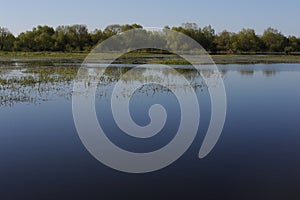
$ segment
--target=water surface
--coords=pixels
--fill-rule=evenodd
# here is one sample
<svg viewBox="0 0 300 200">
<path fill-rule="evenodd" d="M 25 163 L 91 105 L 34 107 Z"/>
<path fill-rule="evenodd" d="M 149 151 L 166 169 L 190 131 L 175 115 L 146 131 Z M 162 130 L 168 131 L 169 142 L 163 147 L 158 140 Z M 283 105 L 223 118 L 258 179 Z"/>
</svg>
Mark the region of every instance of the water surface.
<svg viewBox="0 0 300 200">
<path fill-rule="evenodd" d="M 185 66 L 177 66 L 178 70 L 192 83 L 197 95 L 201 112 L 200 127 L 197 136 L 192 145 L 182 157 L 170 166 L 155 172 L 144 174 L 129 174 L 116 171 L 105 166 L 92 157 L 85 148 L 78 137 L 72 117 L 72 92 L 73 80 L 78 69 L 77 65 L 65 63 L 52 64 L 54 63 L 17 64 L 13 62 L 0 65 L 0 92 L 1 98 L 0 111 L 0 195 L 1 199 L 95 199 L 128 198 L 141 199 L 171 198 L 178 199 L 188 198 L 205 199 L 299 199 L 300 179 L 300 119 L 300 64 L 219 65 L 225 84 L 228 104 L 226 122 L 220 139 L 211 153 L 203 159 L 198 159 L 198 153 L 208 126 L 210 117 L 210 100 L 206 86 L 197 72 Z M 98 118 L 104 130 L 108 132 L 107 136 L 117 145 L 127 150 L 137 152 L 146 152 L 161 148 L 173 139 L 180 119 L 180 109 L 175 96 L 167 89 L 157 85 L 141 88 L 135 92 L 130 104 L 130 109 L 133 120 L 141 126 L 149 123 L 148 110 L 151 105 L 158 103 L 164 106 L 168 114 L 166 125 L 160 133 L 149 139 L 135 139 L 123 133 L 114 122 L 110 109 L 110 101 L 111 89 L 122 74 L 129 70 L 129 66 L 117 65 L 107 71 L 104 83 L 98 87 L 96 98 L 96 107 Z"/>
</svg>

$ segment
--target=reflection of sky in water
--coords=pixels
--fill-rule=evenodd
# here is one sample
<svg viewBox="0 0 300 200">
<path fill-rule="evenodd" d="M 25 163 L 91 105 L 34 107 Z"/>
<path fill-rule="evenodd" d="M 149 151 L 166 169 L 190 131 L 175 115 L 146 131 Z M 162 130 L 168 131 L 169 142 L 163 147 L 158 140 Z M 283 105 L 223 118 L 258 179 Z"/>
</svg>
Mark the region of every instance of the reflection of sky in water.
<svg viewBox="0 0 300 200">
<path fill-rule="evenodd" d="M 25 101 L 26 105 L 16 100 L 13 107 L 1 105 L 0 120 L 1 131 L 0 136 L 0 177 L 1 195 L 11 199 L 41 196 L 45 196 L 54 199 L 58 196 L 66 199 L 71 196 L 83 199 L 87 196 L 91 198 L 117 198 L 146 197 L 153 199 L 158 196 L 169 198 L 188 198 L 197 197 L 205 199 L 260 199 L 264 197 L 268 199 L 290 199 L 299 197 L 300 175 L 299 171 L 300 165 L 300 125 L 299 121 L 300 107 L 300 69 L 298 64 L 278 64 L 274 65 L 225 65 L 219 66 L 222 71 L 228 100 L 228 107 L 227 116 L 223 132 L 219 141 L 211 153 L 204 159 L 199 159 L 197 155 L 210 119 L 210 101 L 206 89 L 196 91 L 200 106 L 201 116 L 199 133 L 189 150 L 177 161 L 165 169 L 153 173 L 138 175 L 130 175 L 118 172 L 106 167 L 91 157 L 79 140 L 73 121 L 70 95 L 72 90 L 72 81 L 53 82 L 49 83 L 19 86 L 21 92 L 28 93 L 30 97 L 37 95 L 38 88 L 48 87 L 51 99 L 46 96 L 45 101 L 37 100 L 41 104 L 36 105 Z M 99 120 L 108 132 L 111 140 L 125 149 L 141 152 L 157 149 L 169 142 L 178 126 L 179 112 L 176 99 L 167 89 L 154 85 L 144 88 L 140 91 L 136 91 L 130 103 L 131 116 L 137 124 L 146 125 L 149 121 L 147 113 L 149 106 L 156 102 L 164 105 L 168 113 L 168 120 L 162 132 L 157 134 L 155 138 L 138 141 L 123 135 L 111 121 L 110 104 L 109 98 L 114 79 L 108 79 L 107 85 L 99 85 L 97 92 L 96 107 Z M 1 84 L 1 97 L 12 88 Z M 16 97 L 20 95 L 13 90 L 12 95 Z M 117 78 L 117 73 L 113 73 Z"/>
</svg>

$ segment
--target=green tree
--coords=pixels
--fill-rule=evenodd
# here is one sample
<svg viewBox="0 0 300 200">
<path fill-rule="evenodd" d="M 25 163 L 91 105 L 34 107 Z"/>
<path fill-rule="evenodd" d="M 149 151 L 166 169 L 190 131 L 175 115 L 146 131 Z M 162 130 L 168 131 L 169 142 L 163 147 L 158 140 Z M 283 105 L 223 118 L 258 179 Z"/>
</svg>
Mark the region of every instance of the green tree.
<svg viewBox="0 0 300 200">
<path fill-rule="evenodd" d="M 16 50 L 27 51 L 48 51 L 53 50 L 54 45 L 54 41 L 53 37 L 54 33 L 54 29 L 52 27 L 46 26 L 37 26 L 39 27 L 35 27 L 30 31 L 24 32 L 19 35 L 15 43 L 15 48 Z"/>
<path fill-rule="evenodd" d="M 192 38 L 196 41 L 204 48 L 207 50 L 215 51 L 215 45 L 214 41 L 215 35 L 215 31 L 210 25 L 208 26 L 203 27 L 203 29 L 199 28 L 199 26 L 195 23 L 185 23 L 181 25 L 183 26 L 177 27 L 173 27 L 172 30 L 177 31 L 183 33 Z"/>
<path fill-rule="evenodd" d="M 276 29 L 272 28 L 267 28 L 264 32 L 261 38 L 264 43 L 266 47 L 266 50 L 273 52 L 280 52 L 284 51 L 284 49 L 287 43 L 287 41 L 286 37 L 282 34 Z"/>
<path fill-rule="evenodd" d="M 101 42 L 106 39 L 104 34 L 102 30 L 98 29 L 96 29 L 90 33 L 91 40 L 91 44 L 92 46 L 96 45 L 100 42 Z"/>
<path fill-rule="evenodd" d="M 283 49 L 287 52 L 286 53 L 292 52 L 296 52 L 300 51 L 300 39 L 294 36 L 289 36 L 287 39 L 287 44 L 285 48 Z"/>
<path fill-rule="evenodd" d="M 19 51 L 34 51 L 35 49 L 36 44 L 34 38 L 35 38 L 34 33 L 33 31 L 26 31 L 28 32 L 23 32 L 18 36 L 16 42 L 15 40 L 14 48 Z"/>
<path fill-rule="evenodd" d="M 122 26 L 121 27 L 121 31 L 124 32 L 128 30 L 135 29 L 140 29 L 144 28 L 140 25 L 135 23 L 136 24 L 130 24 L 132 25 L 126 24 Z"/>
<path fill-rule="evenodd" d="M 226 30 L 225 30 L 220 33 L 221 34 L 216 35 L 214 42 L 215 42 L 216 46 L 216 50 L 219 51 L 228 51 L 232 50 L 232 35 L 233 37 L 234 33 L 229 32 Z"/>
<path fill-rule="evenodd" d="M 82 25 L 76 24 L 77 25 L 68 26 L 67 28 L 67 32 L 66 37 L 67 35 L 67 41 L 73 50 L 77 50 L 81 51 L 88 48 L 90 43 L 90 36 L 87 29 L 86 25 Z"/>
<path fill-rule="evenodd" d="M 0 27 L 0 50 L 3 51 L 9 51 L 13 50 L 14 42 L 15 42 L 15 38 L 14 36 L 8 29 Z"/>
<path fill-rule="evenodd" d="M 36 45 L 34 48 L 34 50 L 41 51 L 49 51 L 53 50 L 54 46 L 54 41 L 53 37 L 54 33 L 54 29 L 52 27 L 46 26 L 38 26 L 38 27 L 33 29 L 34 39 L 34 41 Z"/>
<path fill-rule="evenodd" d="M 256 35 L 254 30 L 252 29 L 242 29 L 239 33 L 232 36 L 232 44 L 233 48 L 235 51 L 248 52 L 250 51 L 255 52 L 260 50 L 260 40 L 258 36 Z"/>
<path fill-rule="evenodd" d="M 66 46 L 68 42 L 67 39 L 68 27 L 64 26 L 58 26 L 55 31 L 54 35 L 53 36 L 54 42 L 55 40 L 54 45 L 54 50 L 59 51 L 66 51 Z"/>
<path fill-rule="evenodd" d="M 216 44 L 214 43 L 215 35 L 215 31 L 211 26 L 211 25 L 207 26 L 206 26 L 202 28 L 202 41 L 200 41 L 200 43 L 206 50 L 215 51 L 216 49 Z"/>
<path fill-rule="evenodd" d="M 107 38 L 122 32 L 122 28 L 121 25 L 117 24 L 112 24 L 114 25 L 110 25 L 105 28 L 103 32 L 106 38 Z"/>
<path fill-rule="evenodd" d="M 180 32 L 192 38 L 198 42 L 201 46 L 202 33 L 201 30 L 196 23 L 183 23 L 181 26 L 177 27 L 172 27 L 172 30 L 175 31 Z M 180 35 L 174 34 L 171 33 L 169 37 L 168 38 L 167 44 L 169 48 L 179 50 L 185 51 L 190 50 L 194 47 L 189 46 L 192 44 L 185 43 L 188 41 L 186 41 L 176 37 L 181 37 Z"/>
</svg>

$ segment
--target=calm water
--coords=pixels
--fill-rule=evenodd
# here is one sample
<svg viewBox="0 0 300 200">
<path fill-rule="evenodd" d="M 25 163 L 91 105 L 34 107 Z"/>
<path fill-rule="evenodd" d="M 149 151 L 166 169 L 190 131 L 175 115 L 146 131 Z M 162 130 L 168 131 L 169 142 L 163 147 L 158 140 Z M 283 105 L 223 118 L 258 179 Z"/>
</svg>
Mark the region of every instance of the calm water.
<svg viewBox="0 0 300 200">
<path fill-rule="evenodd" d="M 208 126 L 210 117 L 210 101 L 207 89 L 196 72 L 192 70 L 181 70 L 185 77 L 194 83 L 201 111 L 200 127 L 197 136 L 192 145 L 180 159 L 166 168 L 155 172 L 143 174 L 130 174 L 119 172 L 105 166 L 91 156 L 81 142 L 75 128 L 72 113 L 72 80 L 76 74 L 77 66 L 58 63 L 35 63 L 35 66 L 11 62 L 0 65 L 2 82 L 0 89 L 1 98 L 0 109 L 0 199 L 130 199 L 155 199 L 159 198 L 174 199 L 192 198 L 201 199 L 300 199 L 300 181 L 300 64 L 248 65 L 227 65 L 219 66 L 223 75 L 228 101 L 226 122 L 220 139 L 211 153 L 203 159 L 198 159 L 198 153 Z M 149 123 L 148 110 L 151 105 L 158 103 L 164 106 L 168 114 L 166 125 L 158 135 L 148 139 L 135 139 L 124 134 L 114 122 L 110 109 L 110 101 L 111 89 L 120 75 L 128 69 L 123 66 L 115 67 L 106 74 L 105 84 L 98 87 L 96 98 L 96 107 L 98 118 L 111 141 L 124 149 L 136 152 L 146 152 L 161 148 L 171 140 L 176 132 L 180 118 L 179 105 L 174 95 L 168 89 L 155 85 L 143 88 L 135 92 L 130 103 L 130 109 L 133 120 L 141 126 Z M 181 69 L 187 66 L 176 66 Z"/>
</svg>

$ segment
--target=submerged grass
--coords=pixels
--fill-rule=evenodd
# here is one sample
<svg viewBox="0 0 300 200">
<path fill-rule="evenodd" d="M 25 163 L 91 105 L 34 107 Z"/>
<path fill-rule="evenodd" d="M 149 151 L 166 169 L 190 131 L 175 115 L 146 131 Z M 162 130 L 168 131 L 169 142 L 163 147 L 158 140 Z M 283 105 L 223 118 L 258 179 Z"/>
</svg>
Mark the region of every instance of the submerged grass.
<svg viewBox="0 0 300 200">
<path fill-rule="evenodd" d="M 74 80 L 78 70 L 78 66 L 57 67 L 53 67 L 52 66 L 48 67 L 25 67 L 27 68 L 22 67 L 22 70 L 18 69 L 19 70 L 20 70 L 21 75 L 17 76 L 11 76 L 3 75 L 1 72 L 2 76 L 0 78 L 0 85 L 5 86 L 3 85 L 8 85 L 12 86 L 17 84 L 20 85 L 27 86 L 44 83 L 66 82 Z"/>
</svg>

